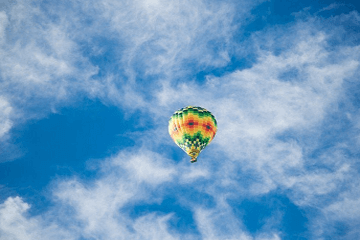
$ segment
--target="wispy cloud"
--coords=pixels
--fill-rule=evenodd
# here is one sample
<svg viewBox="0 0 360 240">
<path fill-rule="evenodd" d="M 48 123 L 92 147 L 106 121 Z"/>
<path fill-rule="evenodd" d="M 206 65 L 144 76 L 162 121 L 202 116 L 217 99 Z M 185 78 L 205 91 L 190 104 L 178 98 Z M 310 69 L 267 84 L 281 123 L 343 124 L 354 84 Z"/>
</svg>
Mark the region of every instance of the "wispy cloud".
<svg viewBox="0 0 360 240">
<path fill-rule="evenodd" d="M 122 2 L 106 1 L 84 4 L 80 2 L 69 2 L 61 4 L 40 2 L 19 1 L 5 12 L 1 12 L 1 53 L 3 60 L 0 65 L 2 81 L 1 85 L 2 93 L 7 99 L 19 119 L 38 117 L 50 111 L 56 112 L 57 107 L 77 99 L 80 93 L 85 96 L 101 98 L 104 102 L 124 106 L 133 106 L 144 107 L 145 98 L 149 98 L 152 91 L 158 88 L 157 79 L 177 80 L 181 77 L 187 76 L 194 69 L 222 66 L 228 62 L 231 45 L 232 31 L 236 25 L 232 22 L 235 13 L 232 3 L 213 2 L 211 4 L 199 1 L 185 2 L 143 1 Z M 241 14 L 245 19 L 252 5 L 244 2 Z M 109 65 L 101 62 L 100 57 L 109 59 Z M 146 84 L 149 80 L 153 84 Z"/>
<path fill-rule="evenodd" d="M 12 110 L 12 109 L 9 103 L 4 99 L 0 98 L 0 110 L 2 113 L 0 116 L 0 138 L 2 138 L 9 130 L 12 126 L 12 122 L 10 118 L 10 117 Z"/>
<path fill-rule="evenodd" d="M 309 218 L 309 235 L 319 239 L 327 234 L 324 229 L 336 230 L 334 222 L 343 222 L 348 229 L 343 235 L 349 239 L 358 234 L 358 168 L 357 159 L 359 142 L 358 133 L 359 114 L 349 97 L 356 94 L 353 88 L 359 75 L 359 43 L 339 40 L 339 35 L 351 31 L 342 26 L 342 20 L 356 24 L 359 15 L 355 12 L 328 19 L 309 17 L 290 24 L 268 28 L 252 33 L 249 38 L 237 37 L 256 3 L 223 1 L 195 1 L 167 2 L 159 0 L 148 1 L 120 1 L 105 0 L 84 3 L 80 1 L 57 3 L 20 1 L 0 13 L 0 53 L 3 60 L 0 64 L 0 144 L 9 139 L 11 128 L 32 118 L 40 118 L 84 97 L 100 99 L 105 104 L 114 105 L 127 112 L 139 114 L 152 124 L 153 128 L 139 133 L 133 133 L 137 140 L 136 146 L 95 163 L 97 176 L 91 180 L 75 176 L 65 179 L 60 178 L 52 183 L 51 209 L 35 217 L 27 212 L 31 206 L 19 197 L 10 197 L 0 205 L 0 237 L 12 239 L 222 239 L 281 239 L 285 234 L 281 228 L 282 212 L 269 216 L 266 222 L 255 234 L 248 229 L 242 215 L 238 215 L 229 201 L 239 202 L 277 192 L 285 196 Z M 202 154 L 197 165 L 178 163 L 164 150 L 172 147 L 166 131 L 167 120 L 174 110 L 187 105 L 200 105 L 210 110 L 218 118 L 219 130 L 213 142 Z M 173 198 L 176 206 L 184 212 L 189 211 L 194 231 L 179 230 L 174 222 L 179 213 L 174 210 L 164 211 L 151 209 L 151 205 L 161 205 L 166 198 Z M 222 74 L 211 74 L 212 70 L 228 66 L 234 55 L 238 58 L 253 57 L 250 64 Z M 331 132 L 343 128 L 352 133 L 340 139 Z M 149 210 L 133 216 L 131 211 L 138 206 L 148 206 Z M 209 71 L 204 80 L 198 81 L 195 76 L 202 71 Z M 338 118 L 345 122 L 332 123 Z"/>
<path fill-rule="evenodd" d="M 352 108 L 349 104 L 342 112 L 336 111 L 348 94 L 347 84 L 355 79 L 358 73 L 359 60 L 357 54 L 358 46 L 332 46 L 333 32 L 315 31 L 316 25 L 302 22 L 288 29 L 290 34 L 276 35 L 277 29 L 266 37 L 255 34 L 254 41 L 259 45 L 258 61 L 250 68 L 219 77 L 209 76 L 205 84 L 183 83 L 173 87 L 164 81 L 162 90 L 158 92 L 158 100 L 160 104 L 173 108 L 178 104 L 186 105 L 196 103 L 209 108 L 217 116 L 220 130 L 212 145 L 212 149 L 207 151 L 208 155 L 207 160 L 221 159 L 222 163 L 219 168 L 213 170 L 212 175 L 216 175 L 219 180 L 215 185 L 220 185 L 222 194 L 228 193 L 230 198 L 237 198 L 240 191 L 244 196 L 261 195 L 280 189 L 288 191 L 288 196 L 299 206 L 326 207 L 330 200 L 336 202 L 343 201 L 334 196 L 348 189 L 343 186 L 356 177 L 358 172 L 353 170 L 355 161 L 336 148 L 353 149 L 354 136 L 342 143 L 324 151 L 322 155 L 314 157 L 313 153 L 320 150 L 324 140 L 320 137 L 324 130 L 324 125 L 333 115 L 343 114 L 347 120 Z M 268 44 L 277 37 L 280 43 Z M 213 196 L 219 196 L 218 188 Z M 332 206 L 344 206 L 342 202 Z M 291 44 L 280 44 L 288 40 Z"/>
<path fill-rule="evenodd" d="M 56 225 L 52 223 L 46 223 L 43 219 L 34 217 L 32 218 L 27 217 L 27 211 L 30 207 L 27 203 L 23 202 L 22 198 L 17 197 L 13 198 L 8 198 L 4 203 L 0 204 L 0 217 L 1 225 L 0 227 L 1 239 L 14 239 L 18 240 L 33 239 L 77 239 L 78 236 L 70 235 L 68 231 L 61 229 Z"/>
</svg>

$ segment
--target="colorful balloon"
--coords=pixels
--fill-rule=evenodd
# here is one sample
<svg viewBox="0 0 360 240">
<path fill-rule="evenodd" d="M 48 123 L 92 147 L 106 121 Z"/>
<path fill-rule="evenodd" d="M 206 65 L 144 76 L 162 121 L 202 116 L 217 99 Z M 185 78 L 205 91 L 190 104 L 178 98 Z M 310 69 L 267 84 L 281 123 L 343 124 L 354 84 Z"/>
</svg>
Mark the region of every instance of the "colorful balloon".
<svg viewBox="0 0 360 240">
<path fill-rule="evenodd" d="M 196 162 L 199 154 L 213 139 L 217 131 L 217 122 L 214 116 L 207 110 L 203 108 L 199 107 L 188 106 L 177 111 L 173 114 L 169 121 L 168 131 L 171 137 L 177 145 L 187 153 L 191 158 L 191 163 Z"/>
</svg>

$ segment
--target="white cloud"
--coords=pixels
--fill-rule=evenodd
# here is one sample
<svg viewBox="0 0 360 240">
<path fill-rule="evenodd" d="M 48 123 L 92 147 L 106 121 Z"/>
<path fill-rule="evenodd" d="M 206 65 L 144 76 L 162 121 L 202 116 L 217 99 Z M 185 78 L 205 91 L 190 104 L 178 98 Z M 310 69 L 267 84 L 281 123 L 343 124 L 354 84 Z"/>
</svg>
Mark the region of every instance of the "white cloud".
<svg viewBox="0 0 360 240">
<path fill-rule="evenodd" d="M 248 10 L 258 3 L 243 2 L 240 10 L 235 13 L 234 8 L 238 3 L 222 2 L 207 3 L 203 1 L 178 2 L 154 1 L 135 1 L 121 2 L 109 0 L 85 4 L 78 2 L 63 4 L 51 3 L 43 4 L 19 0 L 0 14 L 1 22 L 0 31 L 1 35 L 0 52 L 3 60 L 0 64 L 1 79 L 0 86 L 18 114 L 13 120 L 14 125 L 32 118 L 40 118 L 52 111 L 57 113 L 57 109 L 82 96 L 100 99 L 105 102 L 130 109 L 138 108 L 147 109 L 146 98 L 156 89 L 157 81 L 153 78 L 172 81 L 184 76 L 192 69 L 222 66 L 229 62 L 229 54 L 234 27 L 233 18 L 244 19 L 250 14 Z M 112 51 L 115 56 L 110 64 L 103 66 L 95 59 Z M 221 46 L 216 51 L 213 45 Z M 153 84 L 142 84 L 151 80 Z M 105 43 L 112 40 L 112 45 Z M 108 71 L 112 69 L 119 69 L 116 71 Z"/>
<path fill-rule="evenodd" d="M 103 174 L 100 178 L 90 184 L 85 184 L 80 180 L 75 179 L 67 181 L 61 182 L 55 192 L 56 198 L 60 205 L 64 205 L 72 208 L 74 212 L 74 217 L 82 225 L 81 234 L 88 238 L 111 239 L 124 239 L 128 238 L 133 239 L 150 239 L 179 239 L 168 232 L 166 222 L 172 216 L 157 216 L 153 214 L 134 219 L 128 218 L 127 213 L 120 211 L 129 204 L 131 205 L 137 202 L 148 202 L 161 201 L 161 185 L 171 180 L 175 170 L 171 165 L 164 164 L 166 160 L 156 153 L 145 151 L 136 153 L 123 152 L 116 156 L 101 163 L 101 169 L 99 169 Z M 153 191 L 157 191 L 155 199 L 152 199 Z M 144 227 L 147 227 L 145 232 Z"/>
<path fill-rule="evenodd" d="M 281 164 L 281 168 L 286 167 L 302 167 L 302 151 L 309 151 L 302 148 L 301 142 L 286 142 L 276 139 L 287 131 L 294 131 L 302 136 L 308 132 L 312 134 L 337 101 L 342 98 L 344 80 L 351 77 L 358 70 L 358 57 L 353 54 L 347 54 L 348 58 L 342 58 L 337 62 L 333 62 L 335 53 L 327 51 L 325 47 L 327 38 L 322 34 L 313 36 L 300 32 L 300 39 L 293 49 L 289 49 L 278 55 L 268 52 L 260 51 L 259 61 L 250 68 L 232 73 L 219 78 L 209 78 L 206 85 L 188 84 L 181 84 L 173 88 L 168 83 L 164 83 L 162 88 L 158 93 L 159 104 L 171 107 L 180 103 L 184 106 L 194 102 L 206 107 L 217 117 L 219 125 L 219 131 L 213 143 L 217 145 L 233 160 L 240 160 L 250 166 L 254 165 L 275 164 Z M 296 72 L 296 77 L 283 79 L 281 76 L 291 70 Z M 337 54 L 342 55 L 342 52 L 348 52 L 349 48 L 342 48 Z M 289 155 L 290 162 L 284 158 L 284 154 Z M 354 47 L 350 52 L 357 52 L 358 47 Z"/>
<path fill-rule="evenodd" d="M 346 184 L 343 184 L 344 191 L 332 199 L 326 199 L 332 202 L 326 206 L 322 208 L 317 209 L 323 213 L 315 217 L 312 228 L 313 228 L 314 235 L 319 237 L 324 236 L 331 236 L 335 233 L 339 234 L 342 239 L 357 239 L 360 233 L 359 230 L 359 215 L 359 182 L 357 176 L 353 176 L 353 177 L 350 181 L 346 181 Z"/>
<path fill-rule="evenodd" d="M 20 198 L 18 197 L 13 198 L 9 197 L 4 203 L 0 204 L 0 239 L 5 240 L 32 240 L 39 239 L 37 240 L 56 239 L 76 239 L 75 235 L 70 235 L 66 230 L 61 229 L 56 225 L 52 223 L 46 223 L 40 219 L 36 218 L 29 218 L 26 212 L 31 207 Z"/>
<path fill-rule="evenodd" d="M 234 14 L 231 4 L 223 4 L 215 2 L 211 4 L 201 1 L 193 1 L 169 2 L 160 0 L 158 1 L 143 1 L 121 2 L 108 0 L 98 4 L 99 8 L 103 10 L 104 17 L 111 19 L 111 27 L 120 35 L 118 35 L 127 47 L 126 51 L 123 53 L 122 60 L 132 74 L 135 74 L 134 70 L 134 66 L 139 66 L 145 74 L 160 74 L 170 78 L 169 74 L 176 74 L 187 70 L 182 69 L 184 61 L 188 61 L 196 66 L 220 66 L 225 64 L 229 61 L 226 52 L 227 44 L 232 34 L 231 22 Z M 223 42 L 220 52 L 214 52 L 209 44 L 213 41 Z M 248 15 L 246 11 L 249 7 L 244 4 L 244 8 L 239 13 L 244 16 Z"/>
<path fill-rule="evenodd" d="M 159 105 L 172 109 L 189 105 L 200 105 L 212 111 L 218 120 L 219 130 L 215 139 L 202 155 L 205 161 L 209 161 L 213 164 L 222 161 L 211 173 L 217 180 L 208 192 L 217 199 L 220 190 L 222 196 L 257 196 L 281 189 L 287 191 L 287 195 L 297 206 L 323 208 L 329 204 L 329 199 L 338 202 L 336 195 L 344 191 L 343 186 L 357 176 L 355 160 L 337 149 L 352 149 L 351 141 L 356 140 L 354 136 L 342 143 L 326 150 L 318 157 L 311 157 L 313 151 L 320 148 L 323 140 L 320 135 L 328 118 L 341 112 L 337 111 L 339 102 L 346 98 L 348 81 L 355 81 L 359 69 L 358 46 L 346 46 L 328 47 L 333 35 L 320 31 L 314 34 L 314 25 L 302 23 L 291 28 L 290 34 L 286 34 L 278 42 L 288 41 L 292 44 L 282 46 L 280 53 L 274 53 L 273 46 L 258 50 L 258 61 L 250 68 L 233 72 L 220 77 L 208 77 L 205 84 L 183 83 L 173 86 L 165 81 L 157 95 Z M 254 36 L 254 42 L 260 46 L 272 41 L 274 36 L 270 33 L 265 37 Z M 356 204 L 356 199 L 332 206 L 336 210 L 347 204 L 350 206 Z M 343 114 L 352 110 L 346 109 Z"/>
<path fill-rule="evenodd" d="M 263 234 L 254 238 L 245 231 L 240 219 L 233 215 L 232 210 L 226 202 L 226 196 L 217 202 L 215 208 L 206 208 L 199 202 L 194 204 L 185 200 L 183 207 L 190 207 L 193 211 L 195 223 L 201 235 L 176 230 L 169 224 L 170 220 L 177 217 L 175 212 L 165 214 L 161 212 L 152 212 L 137 216 L 130 216 L 127 209 L 137 205 L 157 203 L 161 203 L 168 191 L 174 187 L 176 179 L 172 179 L 171 185 L 165 185 L 170 180 L 168 174 L 175 173 L 175 166 L 166 164 L 158 164 L 168 160 L 155 153 L 145 151 L 138 154 L 123 152 L 118 155 L 101 162 L 98 176 L 94 181 L 86 182 L 78 178 L 63 180 L 54 183 L 54 205 L 50 209 L 38 216 L 32 216 L 27 213 L 31 206 L 18 197 L 9 197 L 0 207 L 0 219 L 2 223 L 0 227 L 0 236 L 10 240 L 60 239 L 199 239 L 224 239 L 225 235 L 228 239 L 278 239 L 276 234 Z M 147 171 L 141 172 L 142 166 L 138 169 L 129 167 L 128 161 L 140 164 L 136 159 L 141 159 L 145 164 Z M 149 175 L 158 176 L 156 183 Z"/>
<path fill-rule="evenodd" d="M 172 180 L 172 176 L 175 172 L 175 168 L 164 167 L 166 160 L 160 161 L 154 161 L 154 159 L 161 158 L 158 154 L 157 156 L 150 152 L 145 152 L 141 154 L 136 154 L 130 157 L 126 156 L 121 157 L 118 161 L 125 169 L 132 173 L 132 177 L 134 177 L 137 181 L 141 182 L 145 182 L 153 184 L 158 184 L 163 182 Z M 125 158 L 128 161 L 124 161 Z"/>
<path fill-rule="evenodd" d="M 177 236 L 170 233 L 168 229 L 167 222 L 170 219 L 171 215 L 166 215 L 162 217 L 159 217 L 154 214 L 151 214 L 144 216 L 137 219 L 134 224 L 134 229 L 137 234 L 136 238 L 133 239 L 164 239 L 168 240 L 179 239 L 187 239 L 187 236 L 183 237 Z"/>
<path fill-rule="evenodd" d="M 173 166 L 164 167 L 160 162 L 165 161 L 160 155 L 147 151 L 137 154 L 124 152 L 117 156 L 103 161 L 99 170 L 105 174 L 90 183 L 84 183 L 79 179 L 61 181 L 55 184 L 55 206 L 39 216 L 32 217 L 28 212 L 30 206 L 18 197 L 9 197 L 0 207 L 0 239 L 8 240 L 69 239 L 78 239 L 82 237 L 88 239 L 187 239 L 190 235 L 184 234 L 184 238 L 180 238 L 181 233 L 169 230 L 168 221 L 174 214 L 160 214 L 152 213 L 133 218 L 129 216 L 122 208 L 140 201 L 149 203 L 162 201 L 159 185 L 170 180 L 174 170 Z M 155 193 L 155 199 L 149 197 Z M 137 168 L 132 164 L 138 164 Z M 148 176 L 155 176 L 154 179 Z"/>
<path fill-rule="evenodd" d="M 354 221 L 358 222 L 359 220 L 360 207 L 359 209 L 360 202 L 360 198 L 351 199 L 354 197 L 350 195 L 349 197 L 343 197 L 345 198 L 341 201 L 335 203 L 326 208 L 327 212 L 335 215 L 334 219 L 344 219 L 350 221 Z"/>
<path fill-rule="evenodd" d="M 249 240 L 253 238 L 242 231 L 242 226 L 238 219 L 232 216 L 231 210 L 224 206 L 214 210 L 201 209 L 201 208 L 196 209 L 194 214 L 196 219 L 199 230 L 201 232 L 203 239 L 238 239 Z"/>
<path fill-rule="evenodd" d="M 5 34 L 5 30 L 8 24 L 8 21 L 6 13 L 4 11 L 0 11 L 0 43 L 4 41 Z"/>
<path fill-rule="evenodd" d="M 1 98 L 1 95 L 0 97 L 0 139 L 11 129 L 12 125 L 11 117 L 12 113 L 12 108 L 5 98 Z"/>
<path fill-rule="evenodd" d="M 319 157 L 311 157 L 312 151 L 321 145 L 322 124 L 346 94 L 344 84 L 358 72 L 359 60 L 359 46 L 331 46 L 332 35 L 309 21 L 287 26 L 285 30 L 269 29 L 254 34 L 248 42 L 233 42 L 235 27 L 234 18 L 246 19 L 253 4 L 244 4 L 239 13 L 232 3 L 225 2 L 208 4 L 203 1 L 114 1 L 108 0 L 100 2 L 91 2 L 73 10 L 63 7 L 61 12 L 49 18 L 38 5 L 20 1 L 7 12 L 0 12 L 0 53 L 4 60 L 0 64 L 1 79 L 0 118 L 0 137 L 5 136 L 17 121 L 40 116 L 65 104 L 83 94 L 117 106 L 150 112 L 155 119 L 162 119 L 156 127 L 163 127 L 173 110 L 188 105 L 199 105 L 209 109 L 218 118 L 219 130 L 214 142 L 201 155 L 201 169 L 195 165 L 176 164 L 151 150 L 170 141 L 165 130 L 161 130 L 156 139 L 137 152 L 123 152 L 104 161 L 99 171 L 99 178 L 89 183 L 77 178 L 61 181 L 55 185 L 56 208 L 41 216 L 31 217 L 25 213 L 30 207 L 19 198 L 9 198 L 0 207 L 1 233 L 9 239 L 71 239 L 69 231 L 75 240 L 80 236 L 91 239 L 172 239 L 196 238 L 191 235 L 182 235 L 169 227 L 168 222 L 174 214 L 149 214 L 133 219 L 123 210 L 126 206 L 144 203 L 161 203 L 169 185 L 188 186 L 200 180 L 204 185 L 192 186 L 196 191 L 213 196 L 216 206 L 207 209 L 192 202 L 187 203 L 192 209 L 198 229 L 203 239 L 223 239 L 224 234 L 230 239 L 253 239 L 244 229 L 241 219 L 237 218 L 226 203 L 227 198 L 240 195 L 244 198 L 262 195 L 278 189 L 286 191 L 290 199 L 300 207 L 316 206 L 326 209 L 326 214 L 334 214 L 334 219 L 356 219 L 358 195 L 341 189 L 344 183 L 352 181 L 358 174 L 354 169 L 354 160 L 342 153 L 335 152 L 338 146 L 330 147 Z M 242 44 L 242 48 L 257 49 L 256 60 L 251 67 L 227 73 L 219 77 L 207 76 L 204 84 L 188 80 L 202 70 L 222 67 L 229 63 L 231 55 L 242 51 L 233 49 Z M 100 69 L 93 57 L 103 54 L 108 50 L 115 53 L 112 66 L 117 71 Z M 255 239 L 280 239 L 280 233 L 271 231 L 258 235 Z M 100 36 L 112 40 L 115 46 L 104 46 L 94 40 Z M 58 221 L 70 225 L 74 220 L 76 225 L 65 231 L 57 225 Z M 155 130 L 138 137 L 143 141 L 154 138 Z M 55 213 L 59 216 L 50 220 L 51 225 L 43 223 Z M 89 14 L 93 23 L 85 24 Z M 324 196 L 331 198 L 332 202 L 323 201 Z M 84 50 L 84 45 L 89 45 L 90 50 Z M 181 77 L 186 77 L 186 81 L 180 81 Z M 104 75 L 96 76 L 102 70 Z"/>
<path fill-rule="evenodd" d="M 199 168 L 196 166 L 191 165 L 190 167 L 186 166 L 188 167 L 183 166 L 183 169 L 180 171 L 183 173 L 180 178 L 182 183 L 192 183 L 201 179 L 209 179 L 211 176 L 211 172 L 204 166 L 203 168 Z M 188 164 L 188 162 L 185 163 Z"/>
<path fill-rule="evenodd" d="M 78 45 L 69 35 L 67 25 L 63 25 L 54 21 L 42 11 L 40 7 L 25 1 L 18 1 L 5 12 L 1 12 L 0 17 L 2 19 L 0 29 L 0 53 L 2 57 L 0 64 L 0 82 L 1 94 L 10 102 L 13 109 L 17 114 L 12 117 L 13 125 L 23 123 L 28 119 L 41 117 L 51 111 L 56 111 L 56 108 L 66 103 L 79 96 L 82 91 L 90 91 L 92 83 L 89 78 L 97 73 L 98 69 L 90 64 L 88 60 L 83 57 Z"/>
</svg>

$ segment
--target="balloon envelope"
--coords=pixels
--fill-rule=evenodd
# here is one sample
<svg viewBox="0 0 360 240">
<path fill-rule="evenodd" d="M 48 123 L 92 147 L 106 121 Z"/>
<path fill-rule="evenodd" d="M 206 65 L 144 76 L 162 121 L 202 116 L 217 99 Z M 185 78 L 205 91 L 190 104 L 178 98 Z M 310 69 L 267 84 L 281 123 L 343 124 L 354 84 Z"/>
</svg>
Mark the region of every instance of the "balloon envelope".
<svg viewBox="0 0 360 240">
<path fill-rule="evenodd" d="M 207 110 L 203 108 L 199 107 L 188 106 L 177 111 L 173 114 L 169 121 L 168 131 L 171 137 L 177 145 L 187 153 L 191 158 L 191 163 L 196 162 L 199 154 L 213 139 L 216 133 L 217 129 L 217 122 L 214 116 Z"/>
</svg>

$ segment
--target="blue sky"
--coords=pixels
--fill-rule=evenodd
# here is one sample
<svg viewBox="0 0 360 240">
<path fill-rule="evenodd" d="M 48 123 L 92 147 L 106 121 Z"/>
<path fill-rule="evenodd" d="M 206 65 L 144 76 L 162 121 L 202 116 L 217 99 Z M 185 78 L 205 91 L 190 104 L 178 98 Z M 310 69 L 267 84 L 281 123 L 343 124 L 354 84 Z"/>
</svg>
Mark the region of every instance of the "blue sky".
<svg viewBox="0 0 360 240">
<path fill-rule="evenodd" d="M 100 0 L 52 1 L 0 0 L 0 240 L 22 240 L 175 239 L 217 239 L 264 240 L 295 239 L 360 239 L 360 123 L 359 99 L 360 5 L 357 1 L 231 1 Z M 196 164 L 190 164 L 188 156 L 174 144 L 167 131 L 168 118 L 177 110 L 188 105 L 205 107 L 214 114 L 218 122 L 218 132 L 214 140 L 201 154 Z"/>
</svg>

